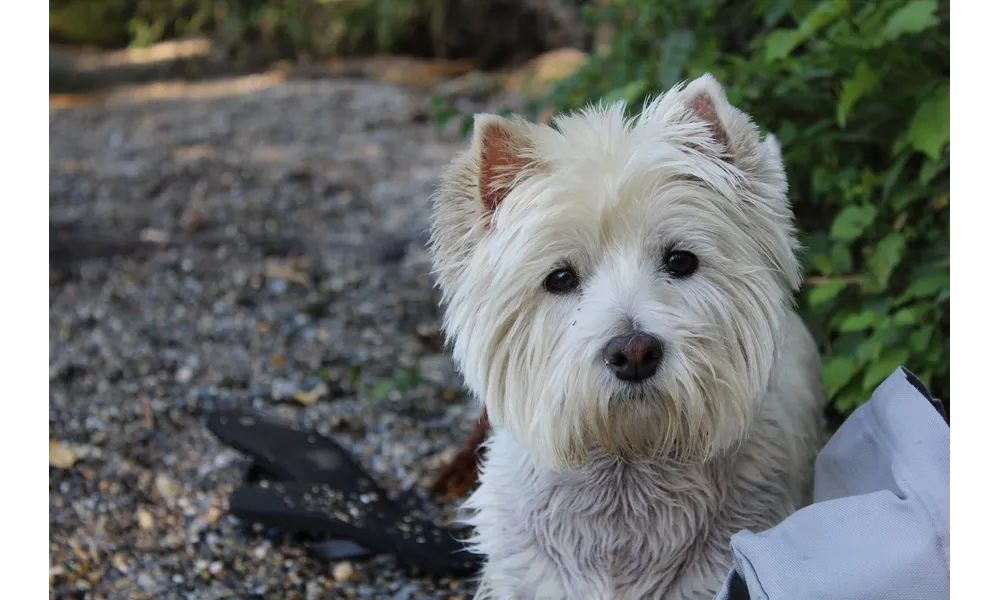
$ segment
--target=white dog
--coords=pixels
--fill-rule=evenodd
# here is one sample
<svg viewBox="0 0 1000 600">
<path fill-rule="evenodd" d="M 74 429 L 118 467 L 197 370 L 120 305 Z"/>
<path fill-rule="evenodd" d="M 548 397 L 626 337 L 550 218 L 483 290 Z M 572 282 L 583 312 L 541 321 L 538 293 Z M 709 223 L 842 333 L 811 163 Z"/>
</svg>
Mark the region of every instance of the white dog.
<svg viewBox="0 0 1000 600">
<path fill-rule="evenodd" d="M 498 599 L 711 599 L 732 565 L 728 538 L 742 529 L 760 531 L 778 523 L 808 500 L 813 459 L 821 444 L 823 393 L 816 345 L 791 305 L 800 281 L 795 234 L 780 149 L 774 137 L 760 142 L 758 129 L 745 114 L 729 105 L 718 81 L 707 75 L 650 101 L 637 118 L 626 118 L 623 105 L 589 109 L 556 119 L 555 128 L 489 115 L 477 116 L 471 148 L 449 167 L 434 198 L 431 250 L 445 302 L 445 328 L 467 385 L 486 407 L 495 431 L 488 445 L 480 486 L 467 502 L 473 549 L 486 556 L 478 597 Z"/>
</svg>

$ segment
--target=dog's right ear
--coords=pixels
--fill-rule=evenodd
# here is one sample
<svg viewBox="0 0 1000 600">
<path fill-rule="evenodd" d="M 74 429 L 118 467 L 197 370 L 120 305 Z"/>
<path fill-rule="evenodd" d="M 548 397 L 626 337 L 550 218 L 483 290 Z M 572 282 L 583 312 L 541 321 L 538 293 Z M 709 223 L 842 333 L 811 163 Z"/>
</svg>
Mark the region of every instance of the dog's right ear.
<svg viewBox="0 0 1000 600">
<path fill-rule="evenodd" d="M 477 181 L 479 198 L 487 214 L 492 214 L 510 192 L 518 175 L 531 164 L 530 145 L 525 124 L 514 120 L 491 114 L 479 114 L 474 117 L 474 125 L 472 137 L 472 154 L 477 166 Z"/>
<path fill-rule="evenodd" d="M 480 114 L 475 116 L 471 145 L 443 170 L 441 181 L 432 198 L 430 246 L 443 288 L 449 292 L 478 244 L 488 236 L 495 211 L 507 198 L 518 181 L 540 165 L 533 141 L 531 124 L 518 118 L 508 118 L 487 114 Z"/>
</svg>

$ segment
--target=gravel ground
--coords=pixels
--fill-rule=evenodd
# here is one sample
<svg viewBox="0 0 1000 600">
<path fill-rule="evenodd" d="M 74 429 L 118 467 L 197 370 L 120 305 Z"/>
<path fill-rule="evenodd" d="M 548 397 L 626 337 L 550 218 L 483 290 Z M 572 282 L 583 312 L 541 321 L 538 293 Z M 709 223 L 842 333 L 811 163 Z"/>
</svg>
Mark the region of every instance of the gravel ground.
<svg viewBox="0 0 1000 600">
<path fill-rule="evenodd" d="M 468 598 L 473 588 L 469 581 L 420 577 L 397 567 L 390 556 L 335 565 L 318 561 L 295 544 L 245 531 L 226 511 L 226 499 L 239 483 L 246 460 L 217 442 L 203 427 L 204 414 L 220 407 L 241 405 L 317 429 L 349 447 L 387 489 L 423 489 L 435 473 L 460 447 L 477 416 L 442 345 L 439 311 L 424 247 L 429 195 L 440 168 L 461 144 L 456 134 L 437 134 L 427 119 L 424 93 L 366 80 L 283 81 L 262 76 L 223 83 L 149 86 L 113 95 L 100 104 L 50 109 L 50 221 L 60 231 L 89 242 L 50 253 L 50 598 Z M 438 517 L 446 520 L 453 507 L 443 507 Z"/>
</svg>

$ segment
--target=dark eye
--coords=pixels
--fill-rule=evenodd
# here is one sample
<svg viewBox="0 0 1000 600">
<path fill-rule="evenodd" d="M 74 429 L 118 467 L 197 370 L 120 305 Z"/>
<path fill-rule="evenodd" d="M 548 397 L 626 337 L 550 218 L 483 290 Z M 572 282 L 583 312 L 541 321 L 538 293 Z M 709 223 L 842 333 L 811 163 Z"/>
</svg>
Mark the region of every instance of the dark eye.
<svg viewBox="0 0 1000 600">
<path fill-rule="evenodd" d="M 690 275 L 695 272 L 698 266 L 698 259 L 693 253 L 686 251 L 668 251 L 665 257 L 664 265 L 666 270 L 671 274 L 678 277 L 685 277 Z"/>
<path fill-rule="evenodd" d="M 546 291 L 555 294 L 562 294 L 567 293 L 577 288 L 579 284 L 579 279 L 575 271 L 570 268 L 560 268 L 550 273 L 544 281 L 543 285 Z"/>
</svg>

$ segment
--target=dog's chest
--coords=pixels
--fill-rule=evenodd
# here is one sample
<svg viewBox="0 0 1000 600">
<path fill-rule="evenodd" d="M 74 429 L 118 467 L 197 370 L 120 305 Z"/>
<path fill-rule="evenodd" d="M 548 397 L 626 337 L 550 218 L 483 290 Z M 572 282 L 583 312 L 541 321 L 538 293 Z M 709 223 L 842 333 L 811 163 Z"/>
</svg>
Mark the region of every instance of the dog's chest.
<svg viewBox="0 0 1000 600">
<path fill-rule="evenodd" d="M 709 473 L 675 469 L 661 465 L 628 465 L 609 460 L 606 464 L 595 465 L 585 473 L 574 473 L 554 485 L 548 503 L 534 503 L 530 519 L 542 529 L 536 539 L 543 543 L 549 540 L 549 552 L 563 554 L 561 561 L 580 561 L 585 569 L 604 573 L 616 596 L 626 597 L 624 590 L 663 593 L 675 583 L 680 573 L 701 560 L 711 544 L 711 523 L 718 511 L 720 499 Z"/>
<path fill-rule="evenodd" d="M 774 435 L 749 440 L 737 455 L 707 464 L 652 462 L 625 464 L 608 457 L 596 457 L 580 470 L 562 473 L 534 466 L 524 449 L 503 431 L 496 432 L 490 441 L 479 487 L 466 504 L 468 523 L 476 527 L 472 547 L 488 557 L 481 579 L 480 597 L 501 600 L 626 600 L 652 598 L 658 600 L 712 600 L 731 568 L 730 536 L 743 529 L 759 531 L 777 524 L 797 507 L 801 477 L 791 475 L 800 469 Z"/>
</svg>

